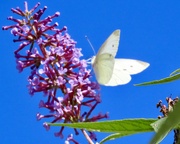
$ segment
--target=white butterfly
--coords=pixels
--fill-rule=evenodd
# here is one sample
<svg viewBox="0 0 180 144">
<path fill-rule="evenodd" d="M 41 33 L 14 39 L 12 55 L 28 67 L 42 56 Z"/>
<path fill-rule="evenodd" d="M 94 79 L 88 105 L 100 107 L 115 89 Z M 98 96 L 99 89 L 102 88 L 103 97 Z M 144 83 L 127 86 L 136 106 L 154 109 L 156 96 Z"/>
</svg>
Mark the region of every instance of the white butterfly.
<svg viewBox="0 0 180 144">
<path fill-rule="evenodd" d="M 118 48 L 120 36 L 120 30 L 115 30 L 108 38 L 103 44 L 98 52 L 97 56 L 93 56 L 91 62 L 92 65 L 95 73 L 96 78 L 99 84 L 109 86 L 115 86 L 124 84 L 128 83 L 131 79 L 131 77 L 130 75 L 139 73 L 146 69 L 149 65 L 149 63 L 137 60 L 129 59 L 115 59 L 115 58 Z"/>
</svg>

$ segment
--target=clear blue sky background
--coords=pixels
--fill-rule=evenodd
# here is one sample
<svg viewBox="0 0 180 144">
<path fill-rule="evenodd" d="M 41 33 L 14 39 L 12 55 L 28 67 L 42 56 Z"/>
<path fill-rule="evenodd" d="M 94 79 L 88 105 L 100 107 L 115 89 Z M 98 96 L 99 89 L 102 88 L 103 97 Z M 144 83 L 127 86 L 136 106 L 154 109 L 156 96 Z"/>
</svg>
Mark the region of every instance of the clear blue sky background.
<svg viewBox="0 0 180 144">
<path fill-rule="evenodd" d="M 93 0 L 89 1 L 85 0 L 57 0 L 45 1 L 41 1 L 41 8 L 46 5 L 48 8 L 44 16 L 51 15 L 60 10 L 61 16 L 55 20 L 59 22 L 59 29 L 65 25 L 68 27 L 68 31 L 72 38 L 77 41 L 77 47 L 81 47 L 84 55 L 83 58 L 87 59 L 93 56 L 93 52 L 84 36 L 87 35 L 97 51 L 106 38 L 116 29 L 121 29 L 121 36 L 119 49 L 117 57 L 122 58 L 128 58 L 137 59 L 149 62 L 151 64 L 149 68 L 138 75 L 134 75 L 132 81 L 126 85 L 114 87 L 109 87 L 101 86 L 102 103 L 96 108 L 96 113 L 100 112 L 104 113 L 109 112 L 110 119 L 139 118 L 155 118 L 160 114 L 155 104 L 161 99 L 165 104 L 165 98 L 171 94 L 174 97 L 179 96 L 179 81 L 167 84 L 142 87 L 135 87 L 133 84 L 162 78 L 168 76 L 171 72 L 179 67 L 180 45 L 180 0 L 171 1 L 167 0 L 160 1 L 154 0 L 107 0 L 103 1 Z M 39 101 L 44 97 L 39 94 L 32 97 L 28 94 L 27 87 L 27 77 L 30 70 L 26 70 L 20 75 L 16 69 L 14 54 L 13 52 L 19 44 L 12 42 L 13 36 L 11 36 L 9 31 L 1 31 L 0 34 L 0 93 L 1 97 L 0 104 L 0 144 L 59 144 L 65 142 L 53 135 L 59 129 L 53 128 L 47 133 L 41 124 L 46 120 L 36 121 L 36 112 L 47 112 L 38 108 Z M 5 19 L 12 14 L 10 8 L 18 6 L 24 9 L 24 0 L 18 0 L 14 1 L 10 0 L 2 0 L 0 7 L 1 18 L 0 23 L 1 26 L 14 24 Z M 108 144 L 147 144 L 154 133 L 146 133 L 122 138 L 115 141 L 108 142 Z M 161 144 L 169 144 L 173 142 L 173 134 L 171 133 Z M 32 0 L 27 3 L 31 9 L 38 1 Z M 82 144 L 87 143 L 81 134 L 78 139 Z M 105 135 L 98 135 L 98 141 L 105 137 Z M 65 135 L 72 132 L 71 129 L 66 129 Z"/>
</svg>

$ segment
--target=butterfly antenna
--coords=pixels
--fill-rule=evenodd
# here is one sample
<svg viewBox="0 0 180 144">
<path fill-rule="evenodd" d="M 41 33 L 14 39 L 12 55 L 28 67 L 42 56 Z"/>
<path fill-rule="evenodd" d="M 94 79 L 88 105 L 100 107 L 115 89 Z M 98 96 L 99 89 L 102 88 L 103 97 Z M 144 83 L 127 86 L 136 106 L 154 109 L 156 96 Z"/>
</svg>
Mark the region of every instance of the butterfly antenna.
<svg viewBox="0 0 180 144">
<path fill-rule="evenodd" d="M 87 36 L 85 36 L 85 37 L 92 49 L 95 55 L 96 55 L 95 49 L 94 48 L 92 44 Z"/>
</svg>

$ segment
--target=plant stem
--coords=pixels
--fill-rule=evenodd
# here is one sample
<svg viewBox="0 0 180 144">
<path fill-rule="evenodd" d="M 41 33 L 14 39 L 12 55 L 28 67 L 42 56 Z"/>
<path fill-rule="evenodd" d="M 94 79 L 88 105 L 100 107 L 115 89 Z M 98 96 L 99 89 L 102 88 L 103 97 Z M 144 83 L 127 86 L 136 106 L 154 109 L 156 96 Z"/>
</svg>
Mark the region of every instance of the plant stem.
<svg viewBox="0 0 180 144">
<path fill-rule="evenodd" d="M 93 142 L 87 133 L 84 129 L 81 129 L 82 132 L 86 138 L 89 143 L 90 144 L 95 144 Z"/>
</svg>

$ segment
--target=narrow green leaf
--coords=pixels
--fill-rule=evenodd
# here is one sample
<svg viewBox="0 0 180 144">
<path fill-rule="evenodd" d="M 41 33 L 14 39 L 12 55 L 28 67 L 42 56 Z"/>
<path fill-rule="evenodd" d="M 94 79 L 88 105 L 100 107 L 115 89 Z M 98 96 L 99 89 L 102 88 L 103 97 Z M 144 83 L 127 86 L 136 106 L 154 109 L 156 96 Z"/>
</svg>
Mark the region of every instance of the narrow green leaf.
<svg viewBox="0 0 180 144">
<path fill-rule="evenodd" d="M 180 109 L 180 102 L 178 102 L 175 106 L 173 111 L 169 113 L 167 118 L 163 121 L 159 129 L 151 141 L 150 144 L 155 144 L 161 142 L 166 135 L 173 129 L 177 127 L 180 123 L 180 113 L 179 115 Z"/>
<path fill-rule="evenodd" d="M 135 86 L 144 86 L 157 84 L 161 84 L 171 82 L 177 80 L 179 80 L 180 78 L 180 74 L 178 74 L 165 78 L 159 80 L 149 81 L 151 82 L 146 82 L 138 84 L 135 84 Z"/>
<path fill-rule="evenodd" d="M 73 128 L 85 129 L 89 131 L 107 132 L 120 133 L 124 134 L 122 133 L 132 132 L 132 134 L 142 132 L 146 132 L 153 131 L 153 129 L 151 125 L 149 125 L 157 120 L 155 119 L 145 119 L 141 118 L 137 119 L 133 119 L 115 120 L 110 121 L 96 122 L 90 122 L 72 123 L 46 123 L 52 126 L 65 126 Z"/>
<path fill-rule="evenodd" d="M 176 70 L 171 73 L 170 76 L 172 76 L 180 73 L 180 68 Z"/>
<path fill-rule="evenodd" d="M 131 132 L 117 133 L 112 134 L 108 136 L 99 142 L 101 144 L 102 144 L 107 141 L 112 140 L 116 140 L 114 139 L 120 138 L 124 136 L 132 135 L 133 134 L 132 130 Z M 136 130 L 134 133 L 135 134 L 137 134 Z"/>
</svg>

